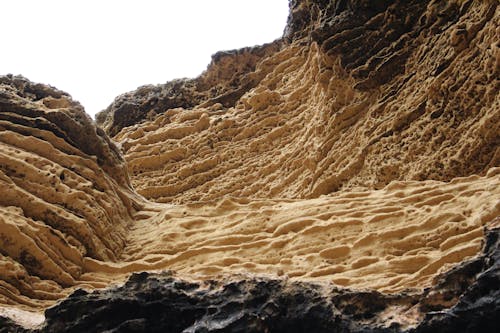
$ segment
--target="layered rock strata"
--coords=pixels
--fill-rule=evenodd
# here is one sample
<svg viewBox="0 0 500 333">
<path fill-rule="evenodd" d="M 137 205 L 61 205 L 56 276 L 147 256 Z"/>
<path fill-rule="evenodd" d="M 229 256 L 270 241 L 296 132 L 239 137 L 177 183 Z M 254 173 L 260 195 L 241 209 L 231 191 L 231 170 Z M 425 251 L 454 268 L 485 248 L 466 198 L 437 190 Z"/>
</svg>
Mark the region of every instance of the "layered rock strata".
<svg viewBox="0 0 500 333">
<path fill-rule="evenodd" d="M 133 197 L 126 166 L 119 151 L 102 130 L 98 129 L 80 105 L 68 95 L 51 87 L 32 83 L 21 77 L 5 76 L 0 79 L 0 304 L 23 304 L 29 307 L 47 306 L 66 295 L 65 289 L 79 283 L 95 286 L 103 286 L 97 281 L 86 281 L 84 262 L 88 258 L 115 262 L 120 256 L 126 243 L 127 228 L 132 221 Z"/>
<path fill-rule="evenodd" d="M 228 195 L 256 198 L 312 198 L 340 190 L 381 188 L 394 180 L 443 180 L 483 173 L 500 163 L 500 115 L 499 82 L 500 54 L 498 42 L 498 1 L 377 1 L 336 1 L 332 2 L 298 1 L 293 3 L 285 40 L 290 40 L 280 50 L 257 63 L 255 72 L 262 80 L 239 99 L 233 108 L 218 104 L 188 108 L 166 108 L 154 119 L 123 130 L 114 137 L 120 142 L 128 162 L 134 187 L 147 198 L 160 202 L 193 202 L 199 200 L 213 200 Z"/>
<path fill-rule="evenodd" d="M 181 108 L 189 109 L 201 105 L 208 107 L 215 105 L 222 105 L 226 107 L 234 106 L 241 96 L 254 87 L 263 79 L 262 75 L 255 71 L 256 64 L 278 50 L 281 45 L 281 40 L 268 44 L 229 51 L 220 51 L 212 56 L 212 60 L 205 72 L 195 79 L 180 79 L 171 81 L 161 85 L 145 85 L 134 91 L 121 95 L 105 110 L 96 115 L 96 121 L 111 135 L 115 135 L 123 128 L 134 124 L 146 119 L 154 119 L 157 114 L 162 114 L 166 109 Z"/>
<path fill-rule="evenodd" d="M 93 123 L 79 104 L 64 92 L 14 76 L 0 76 L 0 331 L 27 331 L 1 315 L 13 318 L 37 331 L 259 331 L 454 331 L 495 330 L 498 316 L 498 229 L 500 222 L 500 89 L 499 10 L 498 1 L 341 1 L 293 0 L 284 38 L 263 46 L 218 53 L 201 77 L 142 87 L 119 97 L 97 119 L 104 131 Z M 89 291 L 124 282 L 132 272 L 172 270 L 173 274 L 136 274 L 124 286 L 93 293 Z M 78 289 L 71 297 L 46 311 L 46 322 L 37 314 Z"/>
</svg>

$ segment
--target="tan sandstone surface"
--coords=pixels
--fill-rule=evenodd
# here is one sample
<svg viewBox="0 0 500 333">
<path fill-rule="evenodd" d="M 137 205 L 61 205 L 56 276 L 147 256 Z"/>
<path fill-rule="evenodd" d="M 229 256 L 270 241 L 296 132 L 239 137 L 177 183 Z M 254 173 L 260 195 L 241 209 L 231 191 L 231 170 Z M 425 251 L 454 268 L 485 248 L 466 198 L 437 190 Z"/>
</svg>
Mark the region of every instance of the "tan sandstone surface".
<svg viewBox="0 0 500 333">
<path fill-rule="evenodd" d="M 482 248 L 485 229 L 500 224 L 500 185 L 499 10 L 497 1 L 450 2 L 443 8 L 435 2 L 417 7 L 430 22 L 405 20 L 389 11 L 370 19 L 371 25 L 379 21 L 423 25 L 416 36 L 401 35 L 360 64 L 341 57 L 355 34 L 371 40 L 373 31 L 353 27 L 321 41 L 294 35 L 264 47 L 257 55 L 247 50 L 227 57 L 247 57 L 248 67 L 234 69 L 234 62 L 216 59 L 203 77 L 204 85 L 217 86 L 216 82 L 231 82 L 209 93 L 190 82 L 183 88 L 195 102 L 143 114 L 138 111 L 130 127 L 112 123 L 113 113 L 99 116 L 111 139 L 85 114 L 82 107 L 64 92 L 14 76 L 0 78 L 0 305 L 36 311 L 54 304 L 76 288 L 102 288 L 122 281 L 133 271 L 172 270 L 181 277 L 200 280 L 243 274 L 268 275 L 285 279 L 332 282 L 340 286 L 391 293 L 421 290 L 433 285 L 435 276 L 478 254 Z M 460 15 L 444 29 L 437 32 L 439 11 L 457 7 Z M 389 39 L 395 27 L 388 23 L 378 31 Z"/>
</svg>

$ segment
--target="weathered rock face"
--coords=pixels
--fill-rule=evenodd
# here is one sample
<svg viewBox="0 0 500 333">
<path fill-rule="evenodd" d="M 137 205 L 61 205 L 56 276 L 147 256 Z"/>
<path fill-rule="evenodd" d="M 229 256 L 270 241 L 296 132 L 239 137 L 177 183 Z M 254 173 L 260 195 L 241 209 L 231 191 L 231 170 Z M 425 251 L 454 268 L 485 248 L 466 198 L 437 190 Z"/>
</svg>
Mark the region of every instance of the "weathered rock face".
<svg viewBox="0 0 500 333">
<path fill-rule="evenodd" d="M 95 259 L 115 261 L 122 251 L 125 244 L 125 231 L 127 224 L 131 222 L 132 202 L 127 196 L 133 197 L 124 160 L 116 147 L 100 129 L 96 127 L 80 105 L 72 100 L 70 96 L 49 86 L 34 84 L 21 77 L 3 76 L 0 80 L 0 188 L 0 304 L 20 304 L 37 307 L 49 305 L 69 292 L 65 289 L 85 279 L 84 261 L 86 257 Z"/>
<path fill-rule="evenodd" d="M 34 331 L 257 331 L 391 331 L 493 331 L 498 325 L 498 229 L 500 221 L 500 92 L 499 1 L 339 1 L 293 0 L 284 38 L 263 46 L 216 54 L 206 72 L 196 79 L 181 79 L 157 86 L 145 86 L 117 98 L 97 119 L 117 145 L 89 120 L 81 108 L 66 93 L 13 76 L 0 77 L 0 305 L 0 313 L 19 320 L 29 312 L 48 308 L 79 287 L 89 290 L 124 281 L 133 272 L 170 270 L 175 275 L 145 273 L 133 276 L 124 286 L 91 293 L 82 290 L 46 311 L 46 322 Z M 6 319 L 0 319 L 0 330 L 25 330 Z"/>
<path fill-rule="evenodd" d="M 178 79 L 162 85 L 146 85 L 135 91 L 121 95 L 105 110 L 96 116 L 97 123 L 105 129 L 111 135 L 115 135 L 124 127 L 133 125 L 146 119 L 154 119 L 156 115 L 169 109 L 180 108 L 188 109 L 201 105 L 209 107 L 215 104 L 227 107 L 234 106 L 240 97 L 259 83 L 262 77 L 255 72 L 255 67 L 258 62 L 276 52 L 281 45 L 281 40 L 260 46 L 244 48 L 239 50 L 225 51 L 219 52 L 212 56 L 212 61 L 205 72 L 196 79 Z"/>
<path fill-rule="evenodd" d="M 488 233 L 484 254 L 474 260 L 465 263 L 440 277 L 440 282 L 434 287 L 420 294 L 404 294 L 388 295 L 370 291 L 359 292 L 328 285 L 263 278 L 239 279 L 231 281 L 218 281 L 210 280 L 203 283 L 196 283 L 180 280 L 167 273 L 159 274 L 144 273 L 133 275 L 123 287 L 90 293 L 79 290 L 58 305 L 46 311 L 47 320 L 45 326 L 31 332 L 101 332 L 105 331 L 120 332 L 415 332 L 496 332 L 500 312 L 500 292 L 497 287 L 500 282 L 500 250 L 499 229 Z M 4 321 L 5 331 L 27 332 L 11 322 Z M 479 273 L 478 279 L 473 278 Z"/>
<path fill-rule="evenodd" d="M 135 188 L 147 198 L 161 202 L 188 202 L 218 199 L 226 195 L 260 198 L 313 198 L 340 190 L 381 188 L 394 180 L 445 180 L 475 174 L 483 174 L 491 167 L 500 164 L 499 91 L 498 1 L 409 1 L 330 1 L 293 1 L 287 34 L 289 41 L 282 49 L 257 63 L 255 73 L 263 79 L 237 101 L 235 107 L 216 105 L 207 108 L 202 105 L 188 110 L 171 108 L 143 124 L 123 130 L 114 138 L 122 143 Z"/>
</svg>

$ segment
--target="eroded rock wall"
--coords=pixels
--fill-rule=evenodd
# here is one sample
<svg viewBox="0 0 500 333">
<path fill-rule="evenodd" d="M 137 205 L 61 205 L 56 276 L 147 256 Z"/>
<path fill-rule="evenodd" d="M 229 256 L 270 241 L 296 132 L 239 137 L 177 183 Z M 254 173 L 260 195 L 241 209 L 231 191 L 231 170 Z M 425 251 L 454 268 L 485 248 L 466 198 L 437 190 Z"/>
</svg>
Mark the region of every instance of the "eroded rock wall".
<svg viewBox="0 0 500 333">
<path fill-rule="evenodd" d="M 220 51 L 212 56 L 212 60 L 205 72 L 195 79 L 179 79 L 160 85 L 145 85 L 136 90 L 117 97 L 111 105 L 96 116 L 96 122 L 111 135 L 115 135 L 123 128 L 137 123 L 147 119 L 151 119 L 169 109 L 176 108 L 190 109 L 199 105 L 210 106 L 215 104 L 227 107 L 233 106 L 242 95 L 259 83 L 262 78 L 255 71 L 256 64 L 276 51 L 280 48 L 281 42 L 279 40 L 272 43 L 230 51 Z"/>
<path fill-rule="evenodd" d="M 498 326 L 499 304 L 499 229 L 488 232 L 486 245 L 482 254 L 474 260 L 468 261 L 445 274 L 440 275 L 438 284 L 422 293 L 389 295 L 367 290 L 363 291 L 336 288 L 332 285 L 325 285 L 307 282 L 297 282 L 281 279 L 237 277 L 230 280 L 210 280 L 203 283 L 182 280 L 168 272 L 159 274 L 134 274 L 123 286 L 103 291 L 88 292 L 79 290 L 55 307 L 48 310 L 46 323 L 42 328 L 31 330 L 23 329 L 11 321 L 0 318 L 0 332 L 100 332 L 104 331 L 127 332 L 324 332 L 412 332 L 495 332 Z"/>
<path fill-rule="evenodd" d="M 300 1 L 292 3 L 285 43 L 280 50 L 257 62 L 255 75 L 263 78 L 256 87 L 248 90 L 231 108 L 217 103 L 208 107 L 201 105 L 189 109 L 167 108 L 152 120 L 122 130 L 114 139 L 121 143 L 130 168 L 133 185 L 142 195 L 159 202 L 187 202 L 218 199 L 226 195 L 259 198 L 312 198 L 342 190 L 362 188 L 379 189 L 395 180 L 450 180 L 455 177 L 484 173 L 500 163 L 500 115 L 499 82 L 500 54 L 498 42 L 499 9 L 497 1 L 424 1 L 334 2 Z"/>
<path fill-rule="evenodd" d="M 126 165 L 118 149 L 92 121 L 80 105 L 67 94 L 45 85 L 32 83 L 19 76 L 1 76 L 0 82 L 0 304 L 23 304 L 36 307 L 61 298 L 68 292 L 64 289 L 85 280 L 84 257 L 113 261 L 119 257 L 124 247 L 127 225 L 132 222 L 131 215 L 134 210 L 134 195 L 131 190 Z"/>
<path fill-rule="evenodd" d="M 46 312 L 47 320 L 34 331 L 143 330 L 185 329 L 189 331 L 270 331 L 316 330 L 373 331 L 494 330 L 498 316 L 498 233 L 500 206 L 499 1 L 364 1 L 293 0 L 284 38 L 267 45 L 216 54 L 206 72 L 196 79 L 183 79 L 156 86 L 145 86 L 119 97 L 98 118 L 101 130 L 66 93 L 13 76 L 0 77 L 0 316 L 27 317 L 19 309 L 38 311 L 56 303 L 76 288 L 95 289 L 122 282 L 133 272 L 172 270 L 177 276 L 137 274 L 125 286 L 91 294 L 82 290 Z M 0 317 L 0 330 L 25 331 Z M 161 312 L 161 322 L 154 322 L 151 316 Z"/>
</svg>

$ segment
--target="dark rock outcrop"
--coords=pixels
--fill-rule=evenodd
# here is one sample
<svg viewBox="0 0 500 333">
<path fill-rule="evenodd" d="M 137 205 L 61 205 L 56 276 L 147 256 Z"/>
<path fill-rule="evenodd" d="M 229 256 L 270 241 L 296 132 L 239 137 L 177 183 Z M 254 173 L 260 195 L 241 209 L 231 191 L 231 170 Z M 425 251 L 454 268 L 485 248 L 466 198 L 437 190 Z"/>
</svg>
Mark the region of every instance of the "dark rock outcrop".
<svg viewBox="0 0 500 333">
<path fill-rule="evenodd" d="M 484 255 L 479 258 L 464 265 L 459 266 L 442 277 L 442 283 L 435 286 L 422 303 L 424 309 L 429 309 L 429 299 L 437 300 L 435 296 L 439 295 L 438 302 L 454 304 L 452 307 L 432 305 L 433 311 L 429 311 L 415 332 L 496 332 L 500 326 L 500 229 L 494 229 L 487 234 Z M 434 296 L 429 298 L 429 294 Z M 458 302 L 454 302 L 458 298 Z"/>
</svg>

